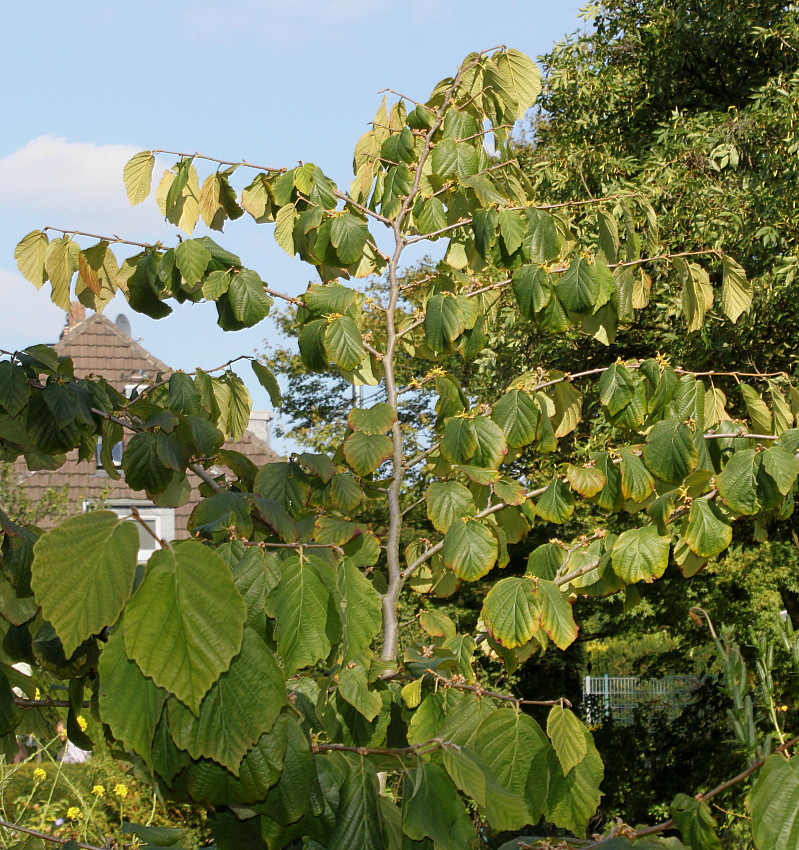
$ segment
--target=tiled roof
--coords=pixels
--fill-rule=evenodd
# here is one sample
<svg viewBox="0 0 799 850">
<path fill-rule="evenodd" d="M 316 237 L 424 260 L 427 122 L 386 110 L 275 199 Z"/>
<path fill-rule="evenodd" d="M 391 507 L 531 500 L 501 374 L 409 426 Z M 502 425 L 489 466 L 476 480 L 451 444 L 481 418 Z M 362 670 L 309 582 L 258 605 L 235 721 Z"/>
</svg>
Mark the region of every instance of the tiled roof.
<svg viewBox="0 0 799 850">
<path fill-rule="evenodd" d="M 151 354 L 116 325 L 100 314 L 95 314 L 75 324 L 73 316 L 55 347 L 59 355 L 72 358 L 76 377 L 102 376 L 122 392 L 129 386 L 155 377 L 156 373 L 172 371 L 168 366 Z M 66 463 L 57 470 L 29 472 L 22 458 L 16 462 L 15 469 L 30 499 L 39 501 L 47 490 L 68 485 L 71 511 L 80 512 L 85 501 L 98 502 L 135 498 L 146 499 L 146 493 L 132 491 L 122 478 L 118 481 L 112 480 L 102 468 L 98 469 L 95 460 L 79 462 L 77 450 L 68 455 Z M 226 443 L 224 447 L 241 452 L 259 466 L 281 459 L 261 438 L 246 430 L 240 441 Z M 195 505 L 200 501 L 196 488 L 199 480 L 189 472 L 193 495 L 188 504 L 175 510 L 177 537 L 186 536 L 187 520 Z M 40 524 L 45 528 L 49 525 L 46 520 Z"/>
</svg>

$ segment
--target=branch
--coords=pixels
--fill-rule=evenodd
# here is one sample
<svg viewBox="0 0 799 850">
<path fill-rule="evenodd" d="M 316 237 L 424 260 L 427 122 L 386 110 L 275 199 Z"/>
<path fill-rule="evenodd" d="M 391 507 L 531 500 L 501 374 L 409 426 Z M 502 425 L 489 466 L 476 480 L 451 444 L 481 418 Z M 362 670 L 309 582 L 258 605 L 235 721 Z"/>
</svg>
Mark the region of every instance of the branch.
<svg viewBox="0 0 799 850">
<path fill-rule="evenodd" d="M 55 836 L 35 830 L 17 825 L 0 819 L 0 826 L 11 830 L 29 835 L 40 839 L 44 841 L 64 845 L 73 842 L 76 846 L 85 850 L 106 850 L 97 846 Z"/>
<path fill-rule="evenodd" d="M 767 758 L 762 758 L 754 763 L 748 768 L 730 779 L 704 794 L 696 795 L 695 799 L 704 802 L 718 795 L 739 783 L 763 767 Z M 657 825 L 636 831 L 630 838 L 637 838 L 661 832 L 674 826 L 674 820 L 670 819 Z M 774 749 L 774 754 L 782 752 L 799 743 L 799 735 Z"/>
<path fill-rule="evenodd" d="M 185 159 L 199 159 L 219 163 L 217 164 L 245 167 L 267 172 L 278 173 L 283 173 L 288 170 L 285 168 L 278 168 L 253 164 L 245 160 L 237 161 L 228 161 L 201 154 L 199 152 L 191 153 L 179 152 L 160 149 L 156 149 L 149 152 L 154 155 L 165 154 L 175 156 Z"/>
<path fill-rule="evenodd" d="M 14 696 L 14 703 L 21 708 L 71 708 L 73 704 L 70 700 L 47 699 L 31 699 Z M 88 701 L 82 701 L 82 708 L 90 708 L 92 704 Z"/>
<path fill-rule="evenodd" d="M 125 244 L 150 250 L 158 250 L 163 248 L 163 244 L 159 242 L 152 244 L 127 240 L 115 235 L 111 237 L 74 230 L 64 229 L 51 226 L 45 226 L 42 232 L 51 231 L 61 232 L 64 235 L 71 235 L 88 237 L 111 243 Z"/>
<path fill-rule="evenodd" d="M 487 690 L 477 685 L 472 686 L 452 680 L 431 669 L 427 669 L 425 672 L 434 676 L 437 680 L 442 682 L 444 687 L 449 687 L 465 691 L 472 692 L 480 696 L 487 696 L 498 700 L 512 702 L 518 705 L 547 706 L 558 706 L 572 708 L 571 702 L 565 698 L 560 698 L 552 700 L 530 700 L 515 697 L 511 695 L 503 694 Z"/>
<path fill-rule="evenodd" d="M 353 752 L 363 756 L 376 755 L 381 755 L 401 757 L 416 757 L 441 749 L 460 749 L 456 744 L 437 738 L 433 738 L 422 743 L 402 748 L 379 748 L 361 747 L 338 744 L 323 744 L 312 742 L 311 746 L 312 752 L 336 751 Z"/>
<path fill-rule="evenodd" d="M 132 518 L 160 545 L 162 549 L 168 550 L 170 548 L 168 543 L 163 539 L 158 536 L 142 518 L 138 510 L 135 506 L 131 506 L 130 510 Z"/>
<path fill-rule="evenodd" d="M 194 462 L 188 464 L 188 468 L 193 472 L 203 481 L 216 493 L 222 492 L 226 488 L 217 481 L 198 463 L 192 463 Z"/>
</svg>

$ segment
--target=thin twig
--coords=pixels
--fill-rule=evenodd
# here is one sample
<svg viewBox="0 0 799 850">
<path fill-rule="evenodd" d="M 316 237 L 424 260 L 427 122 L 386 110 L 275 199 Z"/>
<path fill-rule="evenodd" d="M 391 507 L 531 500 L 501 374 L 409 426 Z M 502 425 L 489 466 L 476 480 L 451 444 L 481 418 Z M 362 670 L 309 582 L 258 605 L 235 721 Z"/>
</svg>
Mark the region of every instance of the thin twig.
<svg viewBox="0 0 799 850">
<path fill-rule="evenodd" d="M 110 243 L 114 243 L 125 244 L 150 250 L 157 250 L 163 248 L 163 244 L 159 242 L 153 244 L 149 243 L 145 243 L 128 240 L 115 235 L 111 237 L 74 230 L 66 229 L 50 226 L 44 226 L 43 232 L 51 230 L 67 235 L 83 236 L 96 239 Z"/>
<path fill-rule="evenodd" d="M 28 709 L 35 708 L 69 708 L 73 706 L 72 702 L 68 700 L 48 699 L 31 699 L 14 696 L 14 703 L 19 707 Z M 91 707 L 90 701 L 83 701 L 81 704 L 83 708 L 87 708 Z"/>
<path fill-rule="evenodd" d="M 64 845 L 72 842 L 77 846 L 86 850 L 104 850 L 106 849 L 93 845 L 55 836 L 25 827 L 20 826 L 0 819 L 0 826 L 10 830 L 26 834 L 40 839 L 44 841 Z"/>
<path fill-rule="evenodd" d="M 423 743 L 401 748 L 378 748 L 362 747 L 339 744 L 323 744 L 312 742 L 311 746 L 312 752 L 336 751 L 353 752 L 363 756 L 376 755 L 381 755 L 401 757 L 417 757 L 441 749 L 460 749 L 453 743 L 437 738 L 428 740 Z"/>
<path fill-rule="evenodd" d="M 160 149 L 156 149 L 149 152 L 154 155 L 165 154 L 180 157 L 186 159 L 200 159 L 213 162 L 224 165 L 238 166 L 245 167 L 267 172 L 278 173 L 283 173 L 288 169 L 284 168 L 278 168 L 253 164 L 245 160 L 237 161 L 230 161 L 219 159 L 196 152 L 192 153 L 179 152 Z"/>
<path fill-rule="evenodd" d="M 552 700 L 530 700 L 516 697 L 487 690 L 477 685 L 470 685 L 452 680 L 431 669 L 427 669 L 426 673 L 431 674 L 446 687 L 476 693 L 477 695 L 490 697 L 498 700 L 512 702 L 518 705 L 547 706 L 559 706 L 571 708 L 572 704 L 567 698 L 560 698 Z"/>
<path fill-rule="evenodd" d="M 130 506 L 130 510 L 132 518 L 160 545 L 162 549 L 168 550 L 170 548 L 168 543 L 163 539 L 158 536 L 142 518 L 138 510 L 135 506 Z"/>
</svg>

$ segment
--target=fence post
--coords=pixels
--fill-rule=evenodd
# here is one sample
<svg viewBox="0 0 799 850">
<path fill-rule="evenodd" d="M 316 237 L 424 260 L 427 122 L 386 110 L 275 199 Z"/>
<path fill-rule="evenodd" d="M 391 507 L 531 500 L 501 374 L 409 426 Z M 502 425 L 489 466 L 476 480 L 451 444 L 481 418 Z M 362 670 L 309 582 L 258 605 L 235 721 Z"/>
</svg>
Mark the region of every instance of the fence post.
<svg viewBox="0 0 799 850">
<path fill-rule="evenodd" d="M 605 672 L 603 679 L 605 714 L 607 720 L 611 715 L 610 685 L 609 674 Z"/>
</svg>

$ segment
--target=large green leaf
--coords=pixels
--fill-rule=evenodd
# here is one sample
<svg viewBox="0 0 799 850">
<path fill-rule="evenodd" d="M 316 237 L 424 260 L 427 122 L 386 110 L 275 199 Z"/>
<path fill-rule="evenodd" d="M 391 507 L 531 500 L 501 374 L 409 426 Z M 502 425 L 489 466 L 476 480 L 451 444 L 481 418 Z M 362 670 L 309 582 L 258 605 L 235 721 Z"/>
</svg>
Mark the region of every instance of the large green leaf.
<svg viewBox="0 0 799 850">
<path fill-rule="evenodd" d="M 510 708 L 502 708 L 489 715 L 478 728 L 473 745 L 475 751 L 489 767 L 499 783 L 510 792 L 523 796 L 529 805 L 532 801 L 528 793 L 528 782 L 540 780 L 539 776 L 531 776 L 536 757 L 550 749 L 547 739 L 540 727 L 531 716 Z M 530 810 L 531 822 L 536 822 L 540 816 L 540 811 Z"/>
<path fill-rule="evenodd" d="M 599 384 L 600 402 L 610 415 L 614 416 L 622 410 L 633 400 L 640 380 L 628 369 L 620 363 L 615 363 L 603 372 L 600 378 Z"/>
<path fill-rule="evenodd" d="M 346 665 L 339 674 L 339 686 L 338 691 L 342 698 L 352 706 L 370 722 L 376 718 L 383 708 L 383 702 L 380 695 L 377 691 L 370 690 L 365 671 L 361 667 Z"/>
<path fill-rule="evenodd" d="M 620 450 L 620 459 L 619 468 L 621 476 L 621 491 L 625 499 L 643 503 L 653 492 L 655 488 L 655 481 L 637 454 L 629 446 Z"/>
<path fill-rule="evenodd" d="M 31 392 L 24 369 L 6 360 L 0 362 L 0 404 L 11 417 L 16 417 L 27 403 Z"/>
<path fill-rule="evenodd" d="M 710 808 L 706 802 L 681 793 L 676 796 L 670 807 L 670 815 L 679 829 L 683 840 L 686 846 L 700 850 L 722 850 L 722 845 L 716 833 L 716 822 L 711 813 Z"/>
<path fill-rule="evenodd" d="M 125 653 L 122 630 L 116 629 L 112 633 L 101 654 L 98 668 L 99 682 L 98 693 L 100 716 L 110 728 L 115 738 L 150 762 L 153 740 L 166 697 L 166 692 L 155 685 L 151 679 L 143 675 L 135 662 L 129 659 Z"/>
<path fill-rule="evenodd" d="M 220 378 L 212 378 L 212 384 L 214 398 L 219 410 L 218 426 L 229 439 L 236 441 L 241 438 L 248 424 L 252 404 L 250 395 L 244 383 L 238 376 L 231 372 L 227 372 Z"/>
<path fill-rule="evenodd" d="M 473 516 L 476 512 L 476 507 L 471 493 L 464 485 L 453 481 L 431 483 L 426 493 L 427 514 L 434 527 L 441 532 L 445 534 L 456 519 Z"/>
<path fill-rule="evenodd" d="M 648 435 L 646 444 L 643 449 L 643 459 L 649 470 L 659 479 L 668 483 L 681 483 L 688 474 L 696 468 L 698 461 L 698 455 L 689 427 L 682 422 L 673 420 L 666 420 L 655 424 Z"/>
<path fill-rule="evenodd" d="M 747 799 L 747 806 L 752 818 L 752 833 L 757 850 L 794 850 L 799 844 L 799 760 L 795 757 L 788 760 L 782 755 L 775 754 L 768 757 Z"/>
<path fill-rule="evenodd" d="M 297 462 L 277 462 L 267 464 L 258 471 L 254 484 L 255 493 L 274 500 L 283 505 L 290 514 L 295 517 L 304 512 L 311 494 L 311 484 L 308 476 Z"/>
<path fill-rule="evenodd" d="M 473 456 L 477 447 L 477 438 L 474 426 L 471 419 L 457 416 L 451 418 L 446 421 L 440 447 L 441 455 L 451 463 L 462 464 L 467 464 Z"/>
<path fill-rule="evenodd" d="M 198 240 L 191 239 L 181 242 L 175 250 L 175 264 L 186 283 L 192 286 L 201 280 L 212 258 L 210 251 Z"/>
<path fill-rule="evenodd" d="M 547 271 L 542 266 L 534 265 L 523 265 L 513 273 L 512 286 L 522 316 L 528 319 L 535 319 L 537 314 L 548 305 L 552 296 L 552 291 Z"/>
<path fill-rule="evenodd" d="M 342 265 L 347 266 L 357 262 L 362 256 L 364 247 L 369 237 L 368 227 L 365 221 L 349 212 L 345 212 L 344 214 L 336 217 L 333 221 L 331 228 L 331 242 L 336 250 L 336 254 Z"/>
<path fill-rule="evenodd" d="M 425 336 L 427 343 L 434 352 L 442 352 L 446 351 L 450 343 L 463 333 L 466 328 L 466 317 L 459 300 L 454 296 L 441 294 L 432 296 L 427 302 L 424 322 Z"/>
<path fill-rule="evenodd" d="M 518 119 L 523 117 L 528 109 L 533 106 L 541 90 L 541 78 L 537 65 L 528 57 L 515 49 L 509 49 L 493 55 L 493 68 L 489 67 L 487 74 L 489 83 L 503 102 L 512 117 Z"/>
<path fill-rule="evenodd" d="M 343 661 L 348 664 L 369 647 L 382 626 L 382 605 L 381 598 L 374 586 L 356 566 L 351 558 L 343 558 L 336 569 L 336 583 L 342 630 L 342 651 Z"/>
<path fill-rule="evenodd" d="M 550 751 L 548 760 L 549 776 L 549 784 L 545 808 L 546 818 L 558 826 L 578 834 L 583 832 L 589 819 L 594 815 L 602 795 L 599 788 L 604 772 L 603 765 L 589 732 L 584 730 L 587 752 L 581 762 L 565 776 L 554 750 Z"/>
<path fill-rule="evenodd" d="M 499 552 L 496 538 L 486 526 L 477 520 L 470 519 L 464 521 L 456 520 L 446 533 L 443 541 L 442 556 L 444 564 L 458 576 L 467 581 L 475 581 L 488 573 L 496 562 Z"/>
<path fill-rule="evenodd" d="M 492 419 L 498 424 L 505 434 L 509 447 L 520 447 L 530 444 L 535 438 L 541 413 L 535 399 L 526 391 L 518 389 L 511 389 L 492 406 Z"/>
<path fill-rule="evenodd" d="M 722 290 L 722 307 L 723 311 L 733 323 L 737 322 L 738 318 L 751 307 L 753 291 L 752 285 L 747 279 L 745 271 L 735 260 L 725 254 L 722 258 L 723 277 Z"/>
<path fill-rule="evenodd" d="M 670 538 L 661 536 L 655 526 L 645 526 L 623 532 L 617 539 L 612 549 L 612 563 L 614 572 L 626 583 L 631 584 L 641 580 L 648 582 L 661 577 L 667 567 L 671 542 Z"/>
<path fill-rule="evenodd" d="M 558 297 L 564 308 L 571 312 L 590 315 L 594 311 L 599 295 L 599 284 L 593 267 L 585 258 L 579 258 L 571 263 L 569 268 L 556 283 L 555 287 Z"/>
<path fill-rule="evenodd" d="M 340 788 L 340 800 L 333 831 L 326 843 L 327 850 L 349 850 L 356 847 L 365 850 L 386 850 L 387 847 L 379 805 L 379 785 L 376 771 L 370 762 L 362 756 L 353 754 L 341 755 L 341 760 L 345 764 L 344 779 Z"/>
<path fill-rule="evenodd" d="M 174 699 L 169 703 L 169 725 L 176 744 L 195 758 L 209 757 L 238 775 L 239 766 L 245 754 L 263 734 L 271 730 L 286 701 L 286 692 L 283 676 L 272 654 L 262 639 L 251 629 L 245 628 L 240 652 L 233 660 L 228 668 L 212 686 L 202 701 L 198 717 Z"/>
<path fill-rule="evenodd" d="M 137 205 L 146 199 L 150 193 L 155 156 L 149 151 L 143 151 L 133 156 L 126 164 L 123 171 L 123 179 L 129 201 L 133 205 Z"/>
<path fill-rule="evenodd" d="M 383 463 L 391 458 L 393 451 L 393 442 L 389 436 L 381 434 L 368 434 L 357 431 L 348 437 L 344 444 L 344 455 L 349 465 L 357 475 L 364 476 L 373 472 Z"/>
<path fill-rule="evenodd" d="M 527 225 L 527 232 L 523 242 L 523 251 L 531 262 L 541 265 L 548 263 L 558 258 L 561 253 L 561 243 L 554 217 L 550 214 L 541 210 L 530 209 L 526 211 Z M 544 278 L 539 277 L 538 280 L 543 284 Z"/>
<path fill-rule="evenodd" d="M 112 511 L 93 511 L 75 516 L 41 537 L 34 546 L 31 585 L 44 617 L 52 624 L 63 644 L 67 658 L 87 638 L 114 624 L 131 594 L 139 546 L 139 536 L 133 523 L 123 521 Z"/>
<path fill-rule="evenodd" d="M 473 841 L 473 828 L 465 807 L 452 782 L 440 766 L 420 761 L 414 772 L 406 776 L 403 798 L 403 831 L 408 837 L 417 841 L 428 837 L 442 850 L 462 850 Z"/>
<path fill-rule="evenodd" d="M 325 349 L 332 360 L 343 369 L 347 371 L 352 371 L 361 363 L 365 355 L 361 334 L 355 321 L 348 316 L 337 316 L 328 322 L 324 335 Z"/>
<path fill-rule="evenodd" d="M 559 479 L 553 479 L 541 495 L 536 505 L 536 512 L 543 520 L 557 524 L 561 524 L 569 518 L 574 510 L 574 504 L 569 487 Z"/>
<path fill-rule="evenodd" d="M 692 502 L 687 522 L 683 536 L 690 549 L 698 556 L 702 558 L 710 558 L 720 553 L 729 546 L 732 540 L 732 527 L 723 517 L 717 507 L 707 500 L 699 498 Z"/>
<path fill-rule="evenodd" d="M 565 776 L 586 757 L 588 750 L 586 739 L 586 727 L 571 711 L 560 704 L 551 708 L 547 721 L 547 733 L 551 739 L 554 750 Z"/>
<path fill-rule="evenodd" d="M 575 621 L 572 606 L 557 585 L 552 581 L 541 578 L 537 584 L 536 595 L 540 606 L 541 626 L 551 639 L 563 651 L 577 639 L 578 627 Z M 528 561 L 528 573 L 530 568 Z M 535 553 L 531 553 L 531 558 Z"/>
<path fill-rule="evenodd" d="M 39 290 L 47 279 L 47 273 L 45 269 L 45 260 L 49 244 L 49 239 L 43 231 L 35 230 L 25 236 L 17 245 L 14 252 L 14 256 L 20 273 Z"/>
<path fill-rule="evenodd" d="M 530 641 L 539 627 L 540 619 L 540 608 L 535 592 L 535 584 L 530 578 L 514 578 L 501 579 L 491 589 L 485 598 L 481 615 L 486 627 L 494 640 L 509 649 L 522 646 Z"/>
<path fill-rule="evenodd" d="M 496 468 L 503 460 L 508 450 L 504 433 L 494 421 L 485 416 L 477 415 L 472 421 L 476 443 L 476 448 L 470 460 L 471 465 L 488 468 Z"/>
<path fill-rule="evenodd" d="M 244 327 L 252 327 L 264 319 L 268 314 L 273 302 L 271 298 L 266 294 L 263 282 L 255 271 L 244 269 L 232 277 L 228 290 L 228 300 L 234 316 Z"/>
<path fill-rule="evenodd" d="M 282 399 L 279 385 L 271 370 L 256 360 L 251 360 L 251 366 L 256 378 L 269 395 L 273 407 L 277 408 L 281 406 Z"/>
<path fill-rule="evenodd" d="M 760 464 L 760 458 L 754 449 L 744 449 L 733 454 L 720 474 L 716 478 L 716 486 L 722 499 L 735 511 L 744 515 L 753 515 L 757 513 L 760 507 L 757 496 L 757 476 Z"/>
<path fill-rule="evenodd" d="M 338 626 L 338 620 L 331 591 L 314 560 L 292 557 L 283 562 L 280 582 L 267 598 L 267 613 L 276 617 L 275 630 L 278 647 L 286 675 L 291 676 L 300 669 L 325 659 L 329 655 L 332 645 L 331 638 Z"/>
<path fill-rule="evenodd" d="M 227 565 L 213 550 L 195 541 L 184 541 L 165 551 L 156 551 L 150 559 L 144 579 L 126 608 L 122 623 L 127 654 L 137 662 L 142 672 L 183 702 L 196 714 L 204 696 L 222 673 L 229 668 L 232 659 L 240 651 L 247 611 L 246 606 L 234 583 Z"/>
<path fill-rule="evenodd" d="M 369 435 L 383 434 L 389 430 L 397 420 L 396 411 L 390 405 L 380 402 L 369 408 L 355 408 L 348 413 L 347 421 L 351 429 Z"/>
</svg>

